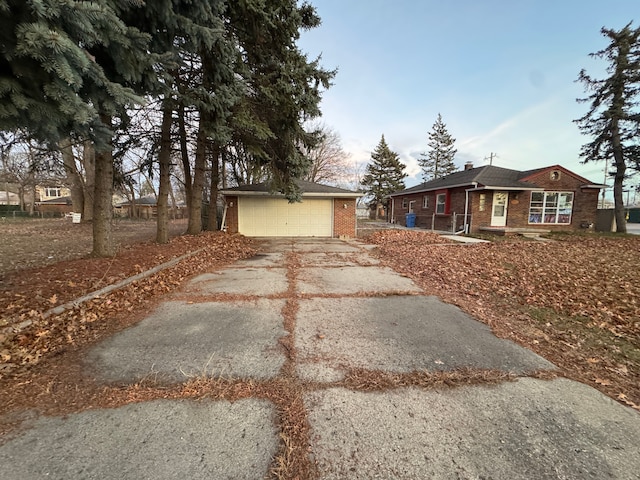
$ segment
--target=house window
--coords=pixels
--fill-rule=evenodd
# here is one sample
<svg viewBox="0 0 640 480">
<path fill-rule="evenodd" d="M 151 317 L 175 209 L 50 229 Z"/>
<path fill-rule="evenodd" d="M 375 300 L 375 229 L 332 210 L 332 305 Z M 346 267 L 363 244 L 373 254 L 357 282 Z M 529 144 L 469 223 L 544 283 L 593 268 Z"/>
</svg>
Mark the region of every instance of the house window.
<svg viewBox="0 0 640 480">
<path fill-rule="evenodd" d="M 45 189 L 45 196 L 48 197 L 60 197 L 60 188 L 52 188 L 48 187 L 46 188 Z"/>
<path fill-rule="evenodd" d="M 402 207 L 403 209 L 407 208 L 407 199 L 405 198 L 403 198 L 402 203 Z"/>
<path fill-rule="evenodd" d="M 446 193 L 441 193 L 436 195 L 436 208 L 435 210 L 436 214 L 445 214 L 446 212 Z"/>
<path fill-rule="evenodd" d="M 427 209 L 429 206 L 429 197 L 426 195 L 424 195 L 422 201 L 422 207 L 423 209 Z"/>
<path fill-rule="evenodd" d="M 409 208 L 408 213 L 414 213 L 414 206 L 416 202 L 417 201 L 410 201 L 409 204 Z"/>
<path fill-rule="evenodd" d="M 532 192 L 530 205 L 529 220 L 529 224 L 570 224 L 571 220 L 573 199 L 574 194 L 571 192 Z"/>
<path fill-rule="evenodd" d="M 486 194 L 480 194 L 479 197 L 479 211 L 485 211 L 486 205 Z"/>
</svg>

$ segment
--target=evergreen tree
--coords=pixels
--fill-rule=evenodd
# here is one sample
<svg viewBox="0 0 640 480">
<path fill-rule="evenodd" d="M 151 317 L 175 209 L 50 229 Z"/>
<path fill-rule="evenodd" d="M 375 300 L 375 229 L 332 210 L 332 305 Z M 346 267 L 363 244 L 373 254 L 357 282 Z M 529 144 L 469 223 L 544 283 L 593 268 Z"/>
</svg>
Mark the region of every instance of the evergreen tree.
<svg viewBox="0 0 640 480">
<path fill-rule="evenodd" d="M 422 157 L 418 159 L 419 165 L 423 168 L 422 176 L 424 181 L 427 181 L 442 178 L 458 170 L 453 161 L 457 151 L 454 147 L 455 139 L 449 133 L 439 112 L 437 119 L 428 135 L 428 143 L 429 151 L 425 153 L 421 153 Z"/>
<path fill-rule="evenodd" d="M 254 160 L 269 167 L 273 189 L 282 192 L 291 200 L 299 200 L 300 193 L 293 179 L 303 177 L 310 167 L 310 160 L 302 153 L 302 147 L 313 147 L 318 137 L 305 131 L 304 122 L 320 115 L 321 90 L 328 87 L 336 72 L 326 70 L 320 66 L 319 59 L 309 60 L 296 44 L 302 31 L 320 26 L 320 19 L 311 5 L 293 0 L 273 0 L 266 5 L 262 0 L 250 0 L 245 2 L 229 2 L 229 20 L 238 42 L 243 61 L 242 67 L 239 73 L 246 83 L 242 112 L 242 134 L 249 147 Z"/>
<path fill-rule="evenodd" d="M 370 205 L 376 209 L 376 220 L 378 217 L 378 210 L 380 206 L 385 204 L 387 195 L 405 188 L 404 179 L 407 175 L 403 172 L 406 165 L 400 162 L 398 154 L 390 149 L 385 139 L 383 134 L 381 139 L 375 150 L 371 156 L 371 162 L 367 165 L 365 175 L 362 180 L 361 184 L 364 188 L 364 192 L 372 198 Z"/>
<path fill-rule="evenodd" d="M 120 12 L 140 2 L 123 0 L 106 0 L 101 2 L 42 0 L 0 0 L 0 128 L 3 132 L 24 129 L 37 139 L 53 144 L 71 134 L 96 140 L 103 144 L 110 138 L 111 134 L 100 118 L 99 108 L 113 110 L 117 107 L 140 100 L 133 91 L 107 75 L 101 61 L 96 59 L 95 50 L 101 48 L 118 59 L 116 63 L 125 66 L 127 60 L 137 60 L 121 72 L 130 78 L 135 75 L 132 70 L 142 63 L 137 54 L 144 56 L 146 38 L 122 22 Z"/>
<path fill-rule="evenodd" d="M 638 133 L 640 129 L 640 114 L 638 110 L 640 91 L 640 29 L 632 29 L 630 23 L 619 31 L 602 28 L 601 33 L 610 40 L 608 47 L 589 56 L 609 61 L 607 78 L 600 80 L 590 77 L 583 68 L 579 74 L 578 80 L 584 84 L 585 90 L 592 93 L 586 98 L 578 99 L 579 102 L 591 103 L 588 112 L 582 117 L 575 121 L 583 134 L 590 136 L 594 139 L 582 147 L 581 154 L 584 163 L 595 161 L 612 162 L 614 183 L 615 218 L 618 232 L 626 233 L 626 222 L 623 195 L 623 184 L 628 166 L 640 167 L 640 147 L 638 143 Z"/>
<path fill-rule="evenodd" d="M 151 37 L 150 50 L 164 61 L 160 76 L 150 77 L 147 82 L 149 94 L 158 99 L 161 118 L 158 135 L 157 161 L 159 166 L 159 179 L 157 229 L 156 242 L 168 243 L 168 199 L 170 188 L 172 141 L 172 128 L 174 121 L 174 113 L 179 106 L 198 112 L 195 123 L 202 132 L 198 137 L 201 143 L 214 138 L 217 133 L 216 125 L 225 122 L 230 107 L 236 101 L 237 95 L 230 93 L 229 85 L 234 83 L 233 66 L 235 44 L 225 37 L 223 13 L 226 3 L 222 0 L 161 0 L 147 3 L 128 20 Z M 189 212 L 188 233 L 197 234 L 202 230 L 201 213 L 206 158 L 204 148 L 196 149 L 197 155 L 194 161 L 194 176 L 189 175 L 189 194 L 186 198 Z M 216 80 L 211 80 L 215 73 Z"/>
</svg>

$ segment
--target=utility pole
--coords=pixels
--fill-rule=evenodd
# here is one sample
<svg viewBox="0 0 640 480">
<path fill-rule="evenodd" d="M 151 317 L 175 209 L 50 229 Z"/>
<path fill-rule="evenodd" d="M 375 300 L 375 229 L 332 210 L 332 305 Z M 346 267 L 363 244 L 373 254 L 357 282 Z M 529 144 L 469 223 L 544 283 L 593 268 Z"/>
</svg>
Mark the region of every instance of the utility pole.
<svg viewBox="0 0 640 480">
<path fill-rule="evenodd" d="M 491 152 L 489 157 L 485 157 L 484 160 L 489 160 L 489 165 L 492 165 L 493 159 L 495 156 L 497 159 L 498 155 L 492 152 Z"/>
<path fill-rule="evenodd" d="M 606 187 L 602 189 L 602 196 L 601 207 L 599 208 L 604 209 L 605 207 L 605 200 L 606 192 L 607 188 Z M 604 174 L 604 182 L 605 186 L 608 178 L 608 163 L 609 162 L 605 161 Z"/>
</svg>

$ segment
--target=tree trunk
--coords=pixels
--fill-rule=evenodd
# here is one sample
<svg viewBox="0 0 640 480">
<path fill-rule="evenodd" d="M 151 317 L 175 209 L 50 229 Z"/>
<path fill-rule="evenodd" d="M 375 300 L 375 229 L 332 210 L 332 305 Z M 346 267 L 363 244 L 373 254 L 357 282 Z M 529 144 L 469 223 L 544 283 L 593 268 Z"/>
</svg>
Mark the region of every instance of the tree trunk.
<svg viewBox="0 0 640 480">
<path fill-rule="evenodd" d="M 169 182 L 169 195 L 171 200 L 171 204 L 172 218 L 175 220 L 177 217 L 177 204 L 171 182 Z"/>
<path fill-rule="evenodd" d="M 114 174 L 113 159 L 112 155 L 111 143 L 104 150 L 95 152 L 95 182 L 94 197 L 93 220 L 93 250 L 92 255 L 99 257 L 107 257 L 114 255 L 114 248 L 112 240 L 112 201 Z M 101 119 L 107 126 L 111 127 L 111 118 L 105 115 L 101 115 Z"/>
<path fill-rule="evenodd" d="M 29 205 L 29 213 L 30 215 L 34 215 L 35 211 L 35 205 L 36 191 L 36 187 L 35 183 L 31 185 L 31 194 L 32 200 L 30 204 Z"/>
<path fill-rule="evenodd" d="M 83 147 L 82 165 L 84 166 L 85 177 L 83 185 L 84 199 L 83 220 L 86 221 L 93 221 L 94 201 L 95 179 L 95 149 L 92 143 L 86 140 Z"/>
<path fill-rule="evenodd" d="M 19 185 L 17 191 L 18 189 L 18 195 L 20 211 L 25 211 L 26 207 L 25 194 L 25 188 L 21 185 Z M 11 205 L 10 204 L 9 196 L 9 192 L 7 190 L 6 194 L 7 206 Z"/>
<path fill-rule="evenodd" d="M 611 129 L 611 137 L 613 150 L 614 162 L 616 169 L 614 177 L 614 202 L 616 226 L 616 232 L 621 233 L 626 233 L 626 218 L 623 194 L 623 183 L 625 178 L 626 168 L 620 137 L 618 123 L 617 119 L 613 119 Z"/>
<path fill-rule="evenodd" d="M 129 211 L 129 217 L 132 218 L 139 218 L 139 210 L 136 201 L 135 194 L 136 196 L 135 190 L 132 181 L 129 185 L 130 202 Z"/>
<path fill-rule="evenodd" d="M 222 184 L 222 188 L 225 189 L 227 188 L 227 162 L 226 153 L 228 146 L 227 148 L 223 148 L 221 151 L 221 162 Z"/>
<path fill-rule="evenodd" d="M 163 117 L 161 127 L 160 147 L 158 155 L 159 171 L 159 187 L 157 201 L 157 227 L 156 242 L 162 244 L 168 243 L 169 239 L 169 230 L 168 225 L 169 221 L 168 208 L 168 200 L 170 176 L 171 140 L 171 130 L 173 110 L 166 99 L 163 108 Z"/>
<path fill-rule="evenodd" d="M 185 190 L 185 197 L 188 211 L 189 212 L 192 195 L 191 191 L 193 180 L 192 182 L 191 168 L 189 158 L 187 143 L 187 133 L 186 133 L 184 105 L 181 104 L 178 109 L 179 135 L 180 147 L 184 178 Z"/>
<path fill-rule="evenodd" d="M 219 167 L 220 147 L 217 142 L 212 142 L 211 145 L 212 149 L 211 162 L 210 187 L 210 193 L 209 206 L 207 230 L 210 231 L 215 231 L 218 229 L 217 206 L 219 175 Z"/>
<path fill-rule="evenodd" d="M 80 174 L 78 171 L 71 141 L 68 137 L 63 139 L 59 142 L 59 146 L 62 156 L 64 167 L 70 187 L 72 206 L 74 212 L 80 213 L 84 213 L 84 195 L 83 182 Z"/>
<path fill-rule="evenodd" d="M 196 235 L 202 231 L 202 221 L 201 217 L 202 209 L 202 199 L 205 177 L 206 155 L 206 137 L 205 128 L 206 122 L 204 118 L 201 118 L 197 136 L 194 169 L 193 182 L 191 190 L 191 199 L 188 206 L 189 213 L 187 234 Z"/>
</svg>

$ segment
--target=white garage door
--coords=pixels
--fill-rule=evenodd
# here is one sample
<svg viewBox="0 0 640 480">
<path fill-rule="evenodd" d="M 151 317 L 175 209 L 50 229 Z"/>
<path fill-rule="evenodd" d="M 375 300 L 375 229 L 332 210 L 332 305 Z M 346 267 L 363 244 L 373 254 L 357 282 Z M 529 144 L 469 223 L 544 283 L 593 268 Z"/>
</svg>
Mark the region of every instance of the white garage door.
<svg viewBox="0 0 640 480">
<path fill-rule="evenodd" d="M 301 202 L 290 203 L 285 199 L 279 199 L 260 197 L 240 197 L 238 201 L 239 215 L 238 223 L 239 233 L 249 236 L 264 236 L 268 237 L 281 236 L 307 236 L 332 237 L 332 199 L 305 199 Z"/>
</svg>

